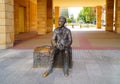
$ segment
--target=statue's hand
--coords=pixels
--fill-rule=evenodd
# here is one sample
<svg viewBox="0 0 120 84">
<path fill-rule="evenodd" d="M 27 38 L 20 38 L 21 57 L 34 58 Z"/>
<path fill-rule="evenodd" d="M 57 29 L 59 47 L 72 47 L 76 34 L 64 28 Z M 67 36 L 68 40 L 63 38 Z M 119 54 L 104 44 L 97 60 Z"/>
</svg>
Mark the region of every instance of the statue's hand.
<svg viewBox="0 0 120 84">
<path fill-rule="evenodd" d="M 67 40 L 66 42 L 65 40 L 63 44 L 64 46 L 65 47 L 69 47 Z"/>
<path fill-rule="evenodd" d="M 65 47 L 61 44 L 58 44 L 57 47 L 58 49 L 63 50 L 64 48 Z"/>
<path fill-rule="evenodd" d="M 61 42 L 64 47 L 68 47 L 69 46 L 67 41 L 65 40 L 64 40 Z"/>
</svg>

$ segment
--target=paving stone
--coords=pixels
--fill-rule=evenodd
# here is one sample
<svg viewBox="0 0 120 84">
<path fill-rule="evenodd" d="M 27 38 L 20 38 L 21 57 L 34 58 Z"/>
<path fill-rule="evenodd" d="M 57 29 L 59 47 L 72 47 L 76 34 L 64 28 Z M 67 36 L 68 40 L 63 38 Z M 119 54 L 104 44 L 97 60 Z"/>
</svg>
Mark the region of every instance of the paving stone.
<svg viewBox="0 0 120 84">
<path fill-rule="evenodd" d="M 52 73 L 46 78 L 44 78 L 43 79 L 42 74 L 45 70 L 45 68 L 33 68 L 33 50 L 18 50 L 11 49 L 7 50 L 4 50 L 0 51 L 0 56 L 1 54 L 0 61 L 0 84 L 120 84 L 120 55 L 120 51 L 118 50 L 76 50 L 74 49 L 72 54 L 73 58 L 73 66 L 71 70 L 70 68 L 70 74 L 68 77 L 64 77 L 63 70 L 62 68 L 54 68 Z"/>
</svg>

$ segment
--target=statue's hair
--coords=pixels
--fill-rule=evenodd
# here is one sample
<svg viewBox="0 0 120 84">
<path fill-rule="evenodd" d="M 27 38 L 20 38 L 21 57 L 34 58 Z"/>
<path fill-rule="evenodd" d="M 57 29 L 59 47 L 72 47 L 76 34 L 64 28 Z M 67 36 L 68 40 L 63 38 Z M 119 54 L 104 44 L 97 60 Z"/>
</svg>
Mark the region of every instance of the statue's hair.
<svg viewBox="0 0 120 84">
<path fill-rule="evenodd" d="M 66 23 L 66 18 L 64 16 L 60 16 L 59 19 L 61 18 L 65 20 Z"/>
</svg>

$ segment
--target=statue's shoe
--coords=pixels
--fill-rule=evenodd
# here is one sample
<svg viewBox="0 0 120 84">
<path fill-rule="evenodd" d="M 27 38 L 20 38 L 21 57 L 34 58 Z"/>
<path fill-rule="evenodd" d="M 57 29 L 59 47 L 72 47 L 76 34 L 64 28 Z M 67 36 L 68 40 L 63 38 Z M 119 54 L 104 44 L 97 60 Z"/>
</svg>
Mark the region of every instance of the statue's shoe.
<svg viewBox="0 0 120 84">
<path fill-rule="evenodd" d="M 68 77 L 69 75 L 69 73 L 67 72 L 63 74 L 65 75 L 63 76 Z"/>
<path fill-rule="evenodd" d="M 48 76 L 50 74 L 48 72 L 44 72 L 42 76 L 44 77 L 44 78 Z"/>
</svg>

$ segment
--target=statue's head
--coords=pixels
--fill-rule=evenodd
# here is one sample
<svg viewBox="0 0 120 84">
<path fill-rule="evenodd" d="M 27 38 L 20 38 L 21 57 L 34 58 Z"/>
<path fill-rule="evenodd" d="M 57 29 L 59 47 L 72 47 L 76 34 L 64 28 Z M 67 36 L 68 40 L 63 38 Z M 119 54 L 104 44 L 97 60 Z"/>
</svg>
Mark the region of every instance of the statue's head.
<svg viewBox="0 0 120 84">
<path fill-rule="evenodd" d="M 63 27 L 66 22 L 66 18 L 62 16 L 60 17 L 59 18 L 59 27 Z"/>
</svg>

